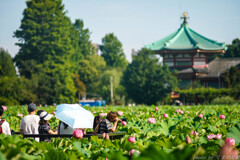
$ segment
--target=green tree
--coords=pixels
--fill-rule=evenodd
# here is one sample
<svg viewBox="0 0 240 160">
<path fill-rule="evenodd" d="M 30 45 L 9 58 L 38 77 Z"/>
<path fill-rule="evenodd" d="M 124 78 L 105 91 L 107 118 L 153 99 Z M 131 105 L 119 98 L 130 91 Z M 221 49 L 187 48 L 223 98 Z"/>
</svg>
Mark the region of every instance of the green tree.
<svg viewBox="0 0 240 160">
<path fill-rule="evenodd" d="M 106 70 L 100 75 L 99 80 L 100 78 L 100 83 L 98 88 L 96 88 L 96 92 L 103 97 L 104 101 L 105 99 L 107 103 L 110 103 L 111 101 L 111 94 L 110 79 L 112 76 L 113 88 L 113 93 L 114 97 L 113 97 L 114 102 L 118 104 L 122 104 L 124 100 L 121 99 L 125 99 L 125 93 L 123 87 L 120 83 L 121 77 L 122 79 L 123 71 L 123 70 L 119 68 L 112 68 Z"/>
<path fill-rule="evenodd" d="M 129 64 L 123 76 L 123 86 L 124 86 L 129 97 L 130 98 L 134 100 L 135 102 L 140 104 L 143 103 L 148 105 L 155 104 L 160 101 L 164 99 L 173 89 L 177 87 L 177 79 L 170 71 L 168 67 L 169 66 L 163 65 L 163 66 L 159 63 L 159 59 L 155 57 L 151 51 L 144 48 L 143 49 L 139 51 L 138 55 L 134 56 L 131 64 Z"/>
<path fill-rule="evenodd" d="M 224 81 L 227 87 L 230 88 L 234 88 L 238 86 L 240 87 L 239 82 L 240 84 L 240 73 L 239 73 L 237 68 L 235 67 L 231 67 L 224 77 Z"/>
<path fill-rule="evenodd" d="M 101 44 L 100 49 L 102 53 L 101 55 L 105 60 L 108 66 L 115 67 L 121 67 L 125 68 L 128 64 L 127 60 L 126 59 L 123 51 L 122 44 L 113 33 L 108 33 L 110 34 L 106 34 L 105 37 L 102 38 L 102 46 Z"/>
<path fill-rule="evenodd" d="M 16 72 L 14 64 L 12 59 L 9 53 L 2 48 L 0 48 L 0 78 L 1 76 L 16 77 Z"/>
<path fill-rule="evenodd" d="M 237 38 L 233 40 L 232 43 L 233 44 L 228 45 L 228 48 L 226 52 L 223 57 L 240 57 L 240 40 Z"/>
<path fill-rule="evenodd" d="M 96 91 L 94 90 L 98 87 L 99 83 L 98 84 L 100 74 L 106 69 L 106 63 L 104 59 L 100 56 L 95 54 L 93 55 L 88 55 L 85 59 L 81 61 L 79 65 L 79 69 L 78 73 L 80 77 L 80 79 L 86 86 L 86 92 L 90 92 L 92 93 Z"/>
<path fill-rule="evenodd" d="M 31 83 L 31 81 L 23 77 L 19 78 L 17 78 L 15 67 L 12 59 L 9 53 L 3 49 L 1 47 L 0 49 L 0 102 L 1 104 L 10 105 L 24 104 L 35 100 L 36 98 L 32 91 L 33 91 L 32 88 L 34 88 L 34 83 Z"/>
<path fill-rule="evenodd" d="M 35 93 L 41 100 L 46 99 L 46 103 L 50 104 L 50 103 L 54 102 L 58 103 L 62 102 L 69 103 L 74 101 L 75 91 L 76 91 L 73 80 L 73 75 L 71 68 L 70 58 L 74 52 L 74 49 L 72 39 L 72 25 L 64 10 L 64 6 L 61 0 L 30 0 L 26 1 L 27 7 L 24 11 L 20 27 L 13 35 L 19 39 L 17 45 L 21 48 L 15 58 L 16 64 L 19 69 L 20 75 L 31 79 L 33 75 L 38 83 Z M 42 75 L 42 77 L 35 78 L 37 75 Z M 45 76 L 45 79 L 41 78 Z"/>
</svg>

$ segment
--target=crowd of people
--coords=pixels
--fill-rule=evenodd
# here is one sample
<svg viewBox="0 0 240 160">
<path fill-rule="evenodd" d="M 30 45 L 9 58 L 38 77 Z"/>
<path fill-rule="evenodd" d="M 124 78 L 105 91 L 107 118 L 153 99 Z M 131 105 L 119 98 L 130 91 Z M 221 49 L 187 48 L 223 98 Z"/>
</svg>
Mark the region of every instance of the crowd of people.
<svg viewBox="0 0 240 160">
<path fill-rule="evenodd" d="M 50 114 L 43 110 L 38 110 L 37 112 L 37 106 L 33 103 L 32 103 L 28 105 L 28 115 L 22 118 L 21 122 L 20 123 L 20 134 L 69 134 L 73 134 L 73 133 L 75 129 L 70 126 L 67 124 L 61 121 L 56 129 L 52 130 L 49 121 L 53 116 L 54 115 Z M 105 133 L 116 132 L 117 128 L 117 124 L 122 121 L 120 120 L 122 119 L 118 118 L 117 113 L 112 111 L 107 114 L 107 118 L 105 119 L 104 120 L 101 116 L 97 116 L 94 118 L 93 127 L 93 134 L 100 134 Z M 9 124 L 6 120 L 2 119 L 1 118 L 4 112 L 4 110 L 2 106 L 0 106 L 0 134 L 3 133 L 7 135 L 11 135 L 10 125 Z M 41 138 L 35 138 L 36 141 L 42 141 L 49 142 L 50 138 L 46 136 L 47 137 Z M 112 122 L 113 124 L 110 123 Z"/>
</svg>

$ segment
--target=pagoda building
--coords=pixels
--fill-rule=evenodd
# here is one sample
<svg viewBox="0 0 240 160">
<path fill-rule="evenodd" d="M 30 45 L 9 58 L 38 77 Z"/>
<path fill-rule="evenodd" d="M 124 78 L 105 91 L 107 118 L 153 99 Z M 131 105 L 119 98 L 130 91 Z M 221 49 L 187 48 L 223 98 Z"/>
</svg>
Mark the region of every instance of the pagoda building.
<svg viewBox="0 0 240 160">
<path fill-rule="evenodd" d="M 208 58 L 213 55 L 221 53 L 225 53 L 227 48 L 225 43 L 219 43 L 215 41 L 205 37 L 191 29 L 187 22 L 187 17 L 188 19 L 186 12 L 182 18 L 183 22 L 178 30 L 164 38 L 151 44 L 144 46 L 147 48 L 162 56 L 163 58 L 163 63 L 167 64 L 170 68 L 174 70 L 174 69 L 178 70 L 178 78 L 181 79 L 179 88 L 185 88 L 193 85 L 194 80 L 200 80 L 201 81 L 203 85 L 207 86 L 208 79 L 202 80 L 201 79 L 201 77 L 206 77 L 209 72 L 208 67 L 209 63 L 208 62 Z"/>
</svg>

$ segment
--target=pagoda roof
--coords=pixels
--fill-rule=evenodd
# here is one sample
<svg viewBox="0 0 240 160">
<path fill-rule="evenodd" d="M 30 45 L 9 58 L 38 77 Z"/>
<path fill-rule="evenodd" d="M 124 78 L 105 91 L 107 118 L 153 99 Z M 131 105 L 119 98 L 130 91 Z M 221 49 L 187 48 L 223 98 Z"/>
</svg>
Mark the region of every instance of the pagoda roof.
<svg viewBox="0 0 240 160">
<path fill-rule="evenodd" d="M 221 50 L 223 53 L 227 48 L 225 43 L 220 43 L 216 41 L 210 39 L 203 36 L 191 29 L 186 21 L 186 17 L 184 17 L 184 21 L 180 28 L 176 31 L 160 40 L 152 43 L 153 44 L 145 45 L 146 49 L 147 48 L 154 51 L 171 50 L 196 50 L 213 51 L 217 51 Z"/>
</svg>

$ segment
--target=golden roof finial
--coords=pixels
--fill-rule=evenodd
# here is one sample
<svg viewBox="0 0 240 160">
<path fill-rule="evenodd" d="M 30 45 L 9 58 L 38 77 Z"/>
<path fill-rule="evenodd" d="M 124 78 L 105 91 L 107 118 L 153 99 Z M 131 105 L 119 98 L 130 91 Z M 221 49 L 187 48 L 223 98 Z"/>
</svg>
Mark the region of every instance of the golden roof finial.
<svg viewBox="0 0 240 160">
<path fill-rule="evenodd" d="M 187 13 L 185 11 L 183 14 L 184 17 L 187 17 Z"/>
<path fill-rule="evenodd" d="M 187 18 L 190 18 L 188 17 L 187 16 L 187 12 L 184 12 L 183 15 L 184 16 L 180 18 L 183 19 L 183 24 L 181 24 L 185 26 L 187 23 Z"/>
</svg>

